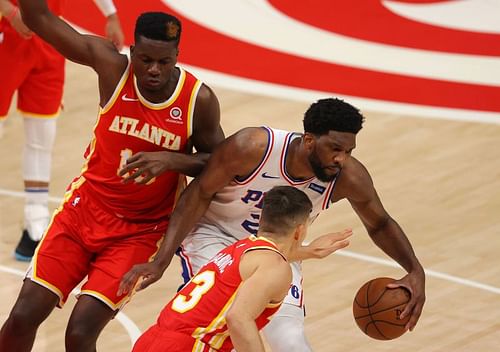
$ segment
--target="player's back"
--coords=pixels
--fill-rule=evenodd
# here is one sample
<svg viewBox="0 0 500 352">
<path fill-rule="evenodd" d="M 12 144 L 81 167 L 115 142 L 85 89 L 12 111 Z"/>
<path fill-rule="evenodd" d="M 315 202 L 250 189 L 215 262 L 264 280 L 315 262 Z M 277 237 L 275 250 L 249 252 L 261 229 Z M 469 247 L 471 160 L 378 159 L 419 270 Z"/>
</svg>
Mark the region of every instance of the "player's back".
<svg viewBox="0 0 500 352">
<path fill-rule="evenodd" d="M 240 260 L 244 253 L 254 250 L 260 250 L 264 249 L 279 252 L 271 241 L 261 237 L 252 236 L 239 241 L 219 252 L 211 261 L 201 268 L 198 274 L 172 299 L 159 316 L 157 324 L 164 331 L 170 331 L 188 336 L 192 336 L 195 349 L 201 351 L 207 346 L 217 351 L 231 351 L 232 345 L 227 328 L 225 316 L 235 298 L 237 290 L 242 281 L 239 269 Z M 257 328 L 261 328 L 269 321 L 269 317 L 276 312 L 281 304 L 276 304 L 268 306 L 256 320 Z"/>
</svg>

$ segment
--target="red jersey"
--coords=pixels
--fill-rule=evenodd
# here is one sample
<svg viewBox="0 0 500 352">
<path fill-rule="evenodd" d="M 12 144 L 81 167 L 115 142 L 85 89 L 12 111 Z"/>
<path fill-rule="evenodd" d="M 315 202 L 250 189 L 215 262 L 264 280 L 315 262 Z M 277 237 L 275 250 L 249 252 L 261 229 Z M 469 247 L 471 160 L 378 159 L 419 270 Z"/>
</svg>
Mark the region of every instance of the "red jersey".
<svg viewBox="0 0 500 352">
<path fill-rule="evenodd" d="M 128 158 L 138 152 L 168 151 L 184 154 L 188 148 L 188 140 L 192 132 L 192 124 L 195 101 L 202 82 L 181 68 L 177 85 L 171 97 L 161 103 L 151 103 L 140 94 L 130 62 L 109 102 L 101 110 L 94 131 L 94 137 L 86 151 L 86 161 L 82 174 L 86 184 L 92 191 L 91 195 L 99 201 L 104 207 L 117 216 L 132 221 L 146 222 L 164 219 L 171 213 L 176 198 L 185 184 L 185 177 L 175 172 L 166 172 L 150 181 L 147 185 L 141 185 L 134 182 L 124 184 L 118 172 L 125 164 Z"/>
<path fill-rule="evenodd" d="M 225 317 L 235 297 L 242 280 L 240 275 L 239 266 L 242 255 L 252 250 L 263 249 L 276 251 L 281 254 L 272 241 L 261 237 L 252 236 L 241 240 L 226 248 L 220 252 L 197 273 L 191 280 L 169 303 L 160 314 L 156 325 L 163 331 L 169 331 L 193 337 L 193 351 L 231 351 L 233 347 L 227 327 Z M 257 328 L 261 329 L 268 323 L 271 316 L 277 311 L 281 303 L 269 305 L 256 320 Z"/>
</svg>

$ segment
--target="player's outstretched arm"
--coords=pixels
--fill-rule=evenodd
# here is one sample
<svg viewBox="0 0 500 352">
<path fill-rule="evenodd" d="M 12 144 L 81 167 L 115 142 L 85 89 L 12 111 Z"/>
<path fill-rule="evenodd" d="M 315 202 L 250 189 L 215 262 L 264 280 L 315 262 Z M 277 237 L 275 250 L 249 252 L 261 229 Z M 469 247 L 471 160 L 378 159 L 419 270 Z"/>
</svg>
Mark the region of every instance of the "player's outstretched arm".
<svg viewBox="0 0 500 352">
<path fill-rule="evenodd" d="M 105 65 L 103 58 L 112 55 L 120 55 L 113 46 L 112 44 L 101 38 L 86 35 L 82 35 L 75 30 L 64 21 L 49 11 L 45 0 L 20 0 L 19 3 L 21 10 L 24 23 L 34 32 L 54 47 L 64 56 L 72 61 L 92 67 L 98 72 L 103 70 L 98 66 L 102 63 Z M 126 60 L 124 56 L 124 62 L 126 66 Z"/>
<path fill-rule="evenodd" d="M 338 250 L 347 247 L 350 242 L 348 238 L 353 235 L 352 229 L 346 229 L 340 232 L 324 234 L 316 238 L 307 245 L 301 245 L 287 257 L 290 262 L 312 259 L 321 259 L 326 257 Z"/>
<path fill-rule="evenodd" d="M 246 128 L 229 137 L 215 149 L 201 175 L 191 182 L 181 196 L 171 216 L 167 232 L 160 248 L 153 261 L 148 263 L 135 265 L 122 279 L 118 293 L 120 295 L 128 292 L 133 288 L 140 277 L 144 278 L 136 290 L 144 289 L 152 283 L 160 279 L 163 273 L 170 263 L 178 247 L 207 209 L 215 193 L 231 182 L 237 176 L 242 176 L 250 174 L 260 162 L 267 147 L 267 132 L 261 128 Z"/>
<path fill-rule="evenodd" d="M 401 318 L 412 315 L 406 327 L 411 330 L 414 328 L 421 314 L 425 300 L 425 275 L 423 267 L 418 260 L 408 239 L 401 227 L 385 210 L 375 189 L 371 178 L 365 167 L 355 158 L 351 158 L 351 162 L 344 169 L 337 188 L 342 197 L 346 197 L 362 221 L 374 243 L 388 255 L 400 264 L 409 274 L 387 287 L 394 287 L 403 286 L 411 292 L 411 299 L 402 313 Z"/>
<path fill-rule="evenodd" d="M 139 178 L 138 184 L 146 184 L 153 178 L 167 171 L 172 171 L 182 173 L 189 176 L 196 176 L 200 174 L 214 148 L 224 140 L 224 133 L 220 125 L 220 108 L 218 100 L 213 91 L 207 85 L 202 85 L 198 94 L 195 106 L 193 121 L 193 132 L 191 138 L 191 142 L 199 153 L 193 154 L 185 154 L 167 151 L 155 152 L 142 152 L 135 154 L 127 160 L 126 164 L 119 172 L 120 176 L 128 175 L 123 182 L 130 182 Z"/>
<path fill-rule="evenodd" d="M 264 352 L 265 350 L 255 320 L 264 310 L 268 304 L 281 302 L 287 293 L 292 279 L 290 266 L 278 253 L 267 250 L 255 250 L 244 255 L 240 264 L 240 273 L 243 281 L 238 290 L 238 292 L 232 305 L 226 316 L 226 320 L 230 336 L 236 351 L 241 352 Z"/>
</svg>

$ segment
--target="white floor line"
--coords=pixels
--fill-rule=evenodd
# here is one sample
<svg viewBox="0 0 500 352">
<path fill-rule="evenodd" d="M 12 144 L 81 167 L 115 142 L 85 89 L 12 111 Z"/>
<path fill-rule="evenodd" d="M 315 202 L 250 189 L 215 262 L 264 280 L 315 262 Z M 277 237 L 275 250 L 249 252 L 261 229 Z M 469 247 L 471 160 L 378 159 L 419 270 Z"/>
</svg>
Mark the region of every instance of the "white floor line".
<svg viewBox="0 0 500 352">
<path fill-rule="evenodd" d="M 128 334 L 132 345 L 133 345 L 140 335 L 141 333 L 140 329 L 137 326 L 129 317 L 122 312 L 119 312 L 115 317 L 118 322 L 124 327 Z M 0 264 L 0 272 L 3 272 L 23 277 L 25 276 L 25 271 L 13 268 L 8 267 Z M 76 290 L 72 290 L 71 294 L 75 295 L 80 292 Z"/>
</svg>

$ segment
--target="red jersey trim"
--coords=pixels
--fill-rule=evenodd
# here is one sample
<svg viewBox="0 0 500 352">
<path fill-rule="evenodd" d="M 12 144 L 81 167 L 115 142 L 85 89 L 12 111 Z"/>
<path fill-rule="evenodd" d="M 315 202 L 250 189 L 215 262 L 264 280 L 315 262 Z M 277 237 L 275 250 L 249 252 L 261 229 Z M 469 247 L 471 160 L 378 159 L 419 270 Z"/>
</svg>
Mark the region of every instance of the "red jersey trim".
<svg viewBox="0 0 500 352">
<path fill-rule="evenodd" d="M 172 95 L 165 102 L 159 103 L 152 103 L 142 96 L 139 89 L 137 85 L 137 80 L 135 74 L 133 76 L 133 80 L 134 88 L 136 92 L 138 98 L 141 103 L 148 108 L 154 110 L 160 110 L 164 109 L 168 107 L 175 101 L 176 101 L 182 90 L 186 79 L 186 72 L 181 67 L 177 67 L 180 71 L 179 78 L 175 89 Z"/>
</svg>

